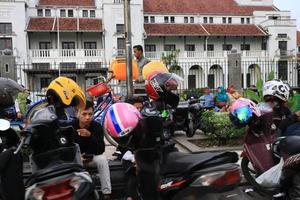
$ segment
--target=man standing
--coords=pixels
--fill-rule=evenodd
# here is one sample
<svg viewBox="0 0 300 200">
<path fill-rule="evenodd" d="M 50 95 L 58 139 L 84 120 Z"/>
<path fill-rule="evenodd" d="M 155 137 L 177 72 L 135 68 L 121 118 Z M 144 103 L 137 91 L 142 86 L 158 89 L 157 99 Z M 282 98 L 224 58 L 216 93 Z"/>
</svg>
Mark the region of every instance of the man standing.
<svg viewBox="0 0 300 200">
<path fill-rule="evenodd" d="M 84 164 L 89 167 L 97 167 L 100 178 L 102 192 L 104 196 L 104 199 L 110 199 L 111 189 L 110 173 L 107 158 L 103 155 L 102 155 L 105 150 L 104 135 L 100 124 L 96 123 L 93 119 L 94 111 L 93 107 L 93 103 L 87 100 L 86 105 L 84 110 L 79 111 L 78 115 L 78 119 L 73 122 L 73 128 L 79 134 L 75 134 L 74 138 L 76 143 L 80 146 L 80 148 L 82 155 L 82 159 Z"/>
<path fill-rule="evenodd" d="M 143 52 L 143 47 L 140 45 L 135 45 L 133 48 L 134 55 L 138 63 L 139 71 L 139 77 L 137 81 L 135 82 L 142 82 L 144 81 L 142 75 L 142 70 L 144 66 L 145 65 L 150 62 L 150 60 L 144 57 Z"/>
</svg>

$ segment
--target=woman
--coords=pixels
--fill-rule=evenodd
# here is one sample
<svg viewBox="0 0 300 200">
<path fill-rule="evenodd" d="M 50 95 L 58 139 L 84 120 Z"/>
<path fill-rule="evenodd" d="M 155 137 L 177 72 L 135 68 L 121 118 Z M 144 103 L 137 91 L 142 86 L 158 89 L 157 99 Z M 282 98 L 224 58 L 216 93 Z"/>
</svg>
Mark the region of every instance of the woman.
<svg viewBox="0 0 300 200">
<path fill-rule="evenodd" d="M 215 97 L 215 101 L 216 105 L 219 109 L 221 109 L 227 105 L 228 100 L 228 96 L 224 87 L 222 86 L 223 87 L 218 87 L 217 89 L 217 93 Z"/>
</svg>

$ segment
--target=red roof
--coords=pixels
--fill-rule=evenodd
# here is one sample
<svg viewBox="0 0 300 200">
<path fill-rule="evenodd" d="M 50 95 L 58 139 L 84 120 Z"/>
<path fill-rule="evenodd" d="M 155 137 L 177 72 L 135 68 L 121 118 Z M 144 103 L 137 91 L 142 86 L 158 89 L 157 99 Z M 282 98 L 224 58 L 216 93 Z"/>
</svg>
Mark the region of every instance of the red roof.
<svg viewBox="0 0 300 200">
<path fill-rule="evenodd" d="M 262 29 L 255 25 L 239 25 L 231 24 L 233 25 L 213 24 L 157 24 L 145 24 L 144 27 L 146 32 L 148 36 L 200 36 L 204 35 L 221 36 L 265 36 L 268 34 L 262 30 Z"/>
<path fill-rule="evenodd" d="M 62 32 L 102 32 L 102 21 L 101 19 L 97 19 L 79 18 L 79 20 L 76 19 L 78 18 L 59 18 L 59 30 Z M 45 31 L 49 32 L 50 31 L 57 31 L 57 19 L 51 18 L 31 18 L 28 25 L 27 30 L 27 31 L 32 32 L 41 32 Z"/>
<path fill-rule="evenodd" d="M 54 21 L 54 18 L 31 18 L 27 27 L 27 31 L 47 31 L 52 30 Z"/>
<path fill-rule="evenodd" d="M 177 36 L 192 35 L 196 36 L 203 35 L 208 35 L 207 33 L 200 24 L 145 24 L 144 26 L 146 33 L 150 36 L 163 36 L 161 35 L 168 36 Z"/>
<path fill-rule="evenodd" d="M 224 24 L 217 24 L 219 25 L 213 24 L 203 24 L 203 26 L 207 31 L 210 35 L 219 36 L 265 36 L 268 34 L 262 29 L 255 25 L 249 24 L 250 25 L 246 25 L 230 24 L 232 25 Z"/>
<path fill-rule="evenodd" d="M 277 9 L 272 6 L 241 6 L 233 0 L 144 0 L 144 12 L 147 13 L 160 14 L 158 13 L 171 14 L 205 14 L 228 15 L 247 15 L 245 16 L 253 15 L 253 11 L 273 11 Z"/>
<path fill-rule="evenodd" d="M 40 0 L 39 3 L 39 5 L 43 5 L 44 7 L 44 5 L 59 6 L 93 6 L 94 8 L 95 4 L 95 0 Z"/>
<path fill-rule="evenodd" d="M 298 30 L 297 33 L 297 45 L 300 45 L 300 32 Z"/>
</svg>

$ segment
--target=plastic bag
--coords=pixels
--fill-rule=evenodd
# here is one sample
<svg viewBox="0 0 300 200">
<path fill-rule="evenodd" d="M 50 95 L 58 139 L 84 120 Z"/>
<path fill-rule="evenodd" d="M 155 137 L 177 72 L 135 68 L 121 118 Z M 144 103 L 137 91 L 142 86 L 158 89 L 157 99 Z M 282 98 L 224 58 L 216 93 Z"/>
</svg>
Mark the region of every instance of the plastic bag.
<svg viewBox="0 0 300 200">
<path fill-rule="evenodd" d="M 279 163 L 268 170 L 262 174 L 257 178 L 256 177 L 256 182 L 262 186 L 265 187 L 276 187 L 280 186 L 280 179 L 282 172 L 282 170 L 284 162 L 282 158 Z"/>
</svg>

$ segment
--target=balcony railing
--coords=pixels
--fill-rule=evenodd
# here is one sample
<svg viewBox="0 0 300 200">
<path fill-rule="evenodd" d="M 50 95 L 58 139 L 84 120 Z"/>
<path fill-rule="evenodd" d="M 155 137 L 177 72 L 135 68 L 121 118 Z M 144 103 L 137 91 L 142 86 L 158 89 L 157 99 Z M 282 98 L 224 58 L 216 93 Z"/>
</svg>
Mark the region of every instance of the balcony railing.
<svg viewBox="0 0 300 200">
<path fill-rule="evenodd" d="M 30 52 L 30 56 L 33 58 L 52 58 L 65 57 L 70 58 L 77 57 L 81 58 L 84 57 L 101 57 L 104 55 L 102 49 L 61 49 L 59 54 L 57 49 L 31 49 Z"/>
<path fill-rule="evenodd" d="M 178 58 L 181 59 L 191 59 L 196 58 L 194 59 L 200 58 L 198 59 L 209 58 L 225 58 L 232 52 L 230 51 L 182 51 L 184 52 L 179 52 Z M 268 57 L 268 53 L 265 51 L 242 51 L 241 53 L 243 57 Z M 154 51 L 152 52 L 145 52 L 145 56 L 150 59 L 160 59 L 163 53 L 166 55 L 171 52 L 159 51 Z"/>
<path fill-rule="evenodd" d="M 296 25 L 296 20 L 292 19 L 269 19 L 264 21 L 260 24 L 260 25 L 264 27 L 275 26 L 292 26 Z"/>
<path fill-rule="evenodd" d="M 276 52 L 276 56 L 281 57 L 291 57 L 296 56 L 296 54 L 294 50 L 282 50 L 278 49 Z"/>
</svg>

